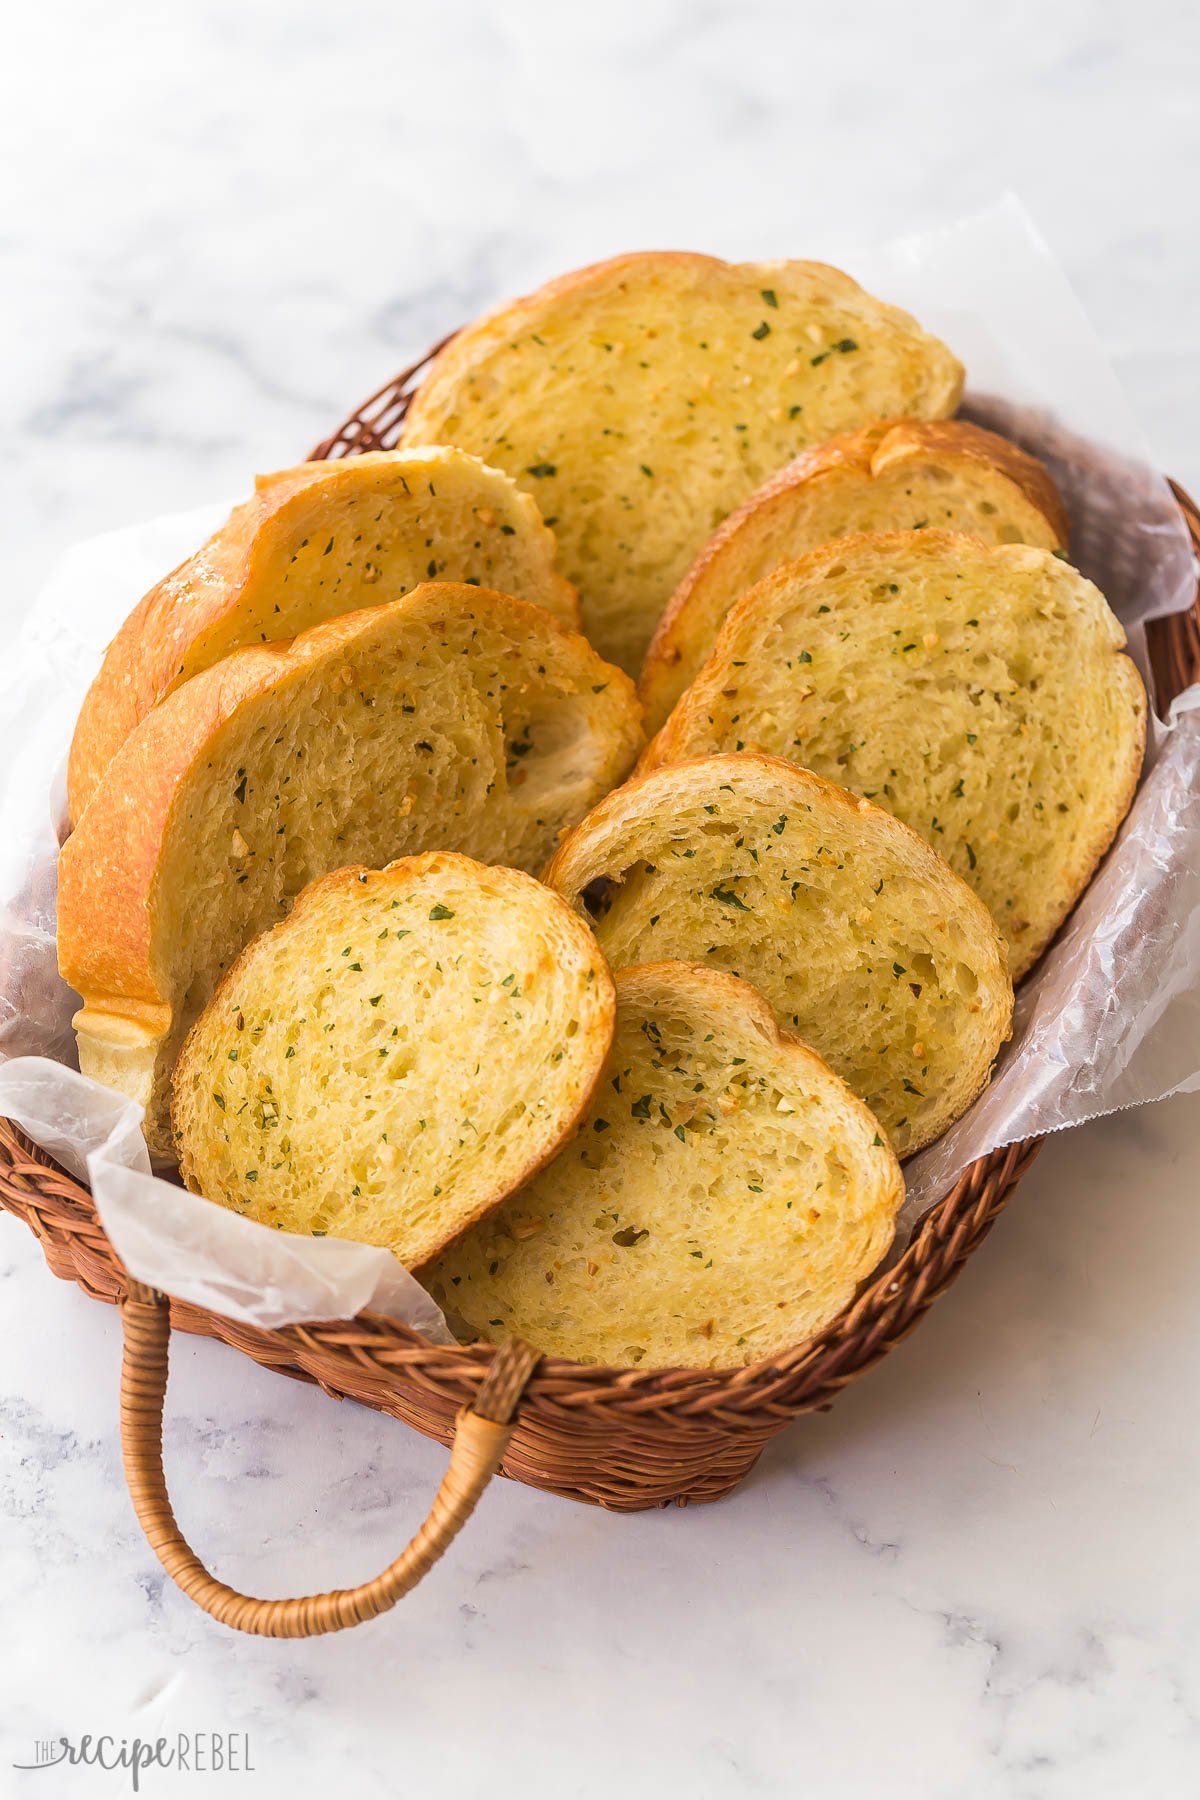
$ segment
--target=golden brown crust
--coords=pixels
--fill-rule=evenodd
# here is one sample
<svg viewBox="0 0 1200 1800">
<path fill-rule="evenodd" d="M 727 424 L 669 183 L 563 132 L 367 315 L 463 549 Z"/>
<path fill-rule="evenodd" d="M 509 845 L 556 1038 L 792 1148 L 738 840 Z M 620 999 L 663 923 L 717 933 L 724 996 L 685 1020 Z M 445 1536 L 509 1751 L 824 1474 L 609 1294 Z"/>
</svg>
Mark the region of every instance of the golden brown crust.
<svg viewBox="0 0 1200 1800">
<path fill-rule="evenodd" d="M 251 548 L 262 523 L 304 485 L 303 475 L 315 465 L 305 465 L 256 488 L 254 496 L 233 510 L 228 520 L 204 545 L 146 593 L 109 644 L 100 669 L 83 702 L 69 752 L 67 777 L 70 818 L 78 822 L 115 752 L 164 694 L 188 642 L 227 606 L 229 591 L 245 581 Z"/>
<path fill-rule="evenodd" d="M 140 1007 L 164 1007 L 169 1001 L 153 967 L 149 895 L 177 784 L 208 739 L 242 702 L 271 685 L 287 667 L 290 644 L 240 651 L 171 695 L 147 715 L 114 757 L 99 788 L 60 853 L 58 871 L 58 956 L 61 976 L 91 1004 L 102 999 L 110 1010 L 138 1017 Z"/>
<path fill-rule="evenodd" d="M 810 482 L 846 469 L 867 478 L 907 460 L 936 456 L 968 462 L 1011 481 L 1026 501 L 1044 516 L 1060 549 L 1068 546 L 1069 522 L 1059 491 L 1042 462 L 998 435 L 965 421 L 878 420 L 853 432 L 840 434 L 802 453 L 749 496 L 713 533 L 669 600 L 649 645 L 639 680 L 639 691 L 650 718 L 665 711 L 674 695 L 666 680 L 681 661 L 695 596 L 733 543 L 749 525 L 764 518 Z"/>
<path fill-rule="evenodd" d="M 628 779 L 633 780 L 650 774 L 671 760 L 670 756 L 664 753 L 668 742 L 666 724 L 647 741 Z"/>
<path fill-rule="evenodd" d="M 1018 488 L 1026 500 L 1046 517 L 1061 549 L 1067 546 L 1070 525 L 1063 500 L 1045 465 L 1008 439 L 965 420 L 882 419 L 832 438 L 803 452 L 744 502 L 713 536 L 720 536 L 734 520 L 753 513 L 761 501 L 837 469 L 846 468 L 865 475 L 876 475 L 899 462 L 936 455 L 970 461 L 990 472 L 1000 472 Z"/>
<path fill-rule="evenodd" d="M 1131 751 L 1130 762 L 1120 793 L 1121 797 L 1112 820 L 1097 833 L 1091 863 L 1081 878 L 1057 928 L 1049 938 L 1031 947 L 1022 959 L 1016 959 L 1013 974 L 1014 983 L 1021 981 L 1053 946 L 1112 846 L 1131 807 L 1139 786 L 1145 753 L 1147 730 L 1148 697 L 1139 670 L 1129 657 L 1123 655 L 1118 658 L 1121 679 L 1125 682 L 1128 699 L 1137 719 L 1136 754 Z"/>
<path fill-rule="evenodd" d="M 959 458 L 1004 475 L 1047 520 L 1055 536 L 1057 548 L 1066 549 L 1069 541 L 1069 518 L 1060 493 L 1043 462 L 1001 436 L 965 420 L 916 421 L 902 420 L 894 422 L 880 438 L 871 457 L 871 472 L 876 474 L 895 462 L 938 454 Z"/>
</svg>

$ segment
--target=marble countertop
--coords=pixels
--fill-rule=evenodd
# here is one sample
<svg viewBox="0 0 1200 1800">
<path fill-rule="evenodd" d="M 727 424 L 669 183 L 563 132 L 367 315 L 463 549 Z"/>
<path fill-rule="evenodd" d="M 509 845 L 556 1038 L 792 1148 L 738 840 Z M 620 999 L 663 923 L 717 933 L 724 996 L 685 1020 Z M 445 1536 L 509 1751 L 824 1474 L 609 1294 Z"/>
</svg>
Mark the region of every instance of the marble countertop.
<svg viewBox="0 0 1200 1800">
<path fill-rule="evenodd" d="M 15 1772 L 49 1736 L 248 1733 L 253 1775 L 145 1774 L 142 1792 L 358 1796 L 879 1796 L 900 1800 L 1184 1800 L 1200 1791 L 1200 1565 L 1195 1554 L 1200 1366 L 1193 1273 L 1200 1263 L 1200 1096 L 1105 1120 L 1049 1145 L 982 1251 L 909 1343 L 823 1417 L 802 1421 L 773 1445 L 744 1489 L 720 1506 L 619 1518 L 499 1483 L 434 1575 L 389 1618 L 342 1637 L 294 1646 L 240 1638 L 211 1625 L 166 1582 L 135 1525 L 119 1473 L 116 1317 L 49 1276 L 30 1236 L 0 1216 L 0 1691 L 0 1794 L 128 1793 L 128 1776 L 91 1769 Z M 133 4 L 25 7 L 8 33 L 0 138 L 11 183 L 0 237 L 6 574 L 0 616 L 14 626 L 53 555 L 80 536 L 244 488 L 251 471 L 291 461 L 387 374 L 468 313 L 560 269 L 625 248 L 671 244 L 734 254 L 825 254 L 971 210 L 1010 186 L 1023 196 L 1089 309 L 1163 467 L 1197 490 L 1199 27 L 1184 4 L 855 7 L 613 0 L 603 9 L 507 4 Z M 445 1453 L 395 1423 L 273 1377 L 212 1343 L 175 1342 L 167 1460 L 183 1526 L 226 1578 L 264 1592 L 355 1582 L 390 1560 L 428 1505 Z"/>
</svg>

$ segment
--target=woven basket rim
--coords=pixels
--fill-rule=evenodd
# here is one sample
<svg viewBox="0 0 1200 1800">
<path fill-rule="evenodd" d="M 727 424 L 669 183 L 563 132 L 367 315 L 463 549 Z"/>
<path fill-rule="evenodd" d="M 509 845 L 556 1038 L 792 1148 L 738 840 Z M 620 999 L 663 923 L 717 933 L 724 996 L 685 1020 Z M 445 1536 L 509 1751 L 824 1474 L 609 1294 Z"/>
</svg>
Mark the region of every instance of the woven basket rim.
<svg viewBox="0 0 1200 1800">
<path fill-rule="evenodd" d="M 778 1416 L 779 1424 L 801 1411 L 828 1404 L 834 1394 L 888 1353 L 960 1271 L 1042 1145 L 1036 1137 L 987 1152 L 971 1164 L 921 1218 L 903 1252 L 891 1266 L 869 1277 L 852 1303 L 819 1332 L 780 1355 L 734 1369 L 645 1366 L 613 1368 L 545 1355 L 527 1384 L 527 1398 L 553 1410 L 616 1408 L 624 1420 L 641 1412 L 708 1419 Z M 295 1349 L 300 1365 L 333 1347 L 354 1356 L 365 1383 L 394 1371 L 459 1402 L 475 1394 L 498 1351 L 491 1342 L 441 1346 L 402 1322 L 367 1309 L 353 1320 L 316 1321 L 271 1329 L 242 1327 L 226 1316 L 180 1304 L 186 1320 L 213 1321 L 224 1338 L 256 1354 L 265 1340 Z M 128 1279 L 101 1227 L 89 1192 L 7 1119 L 0 1118 L 0 1201 L 47 1238 L 63 1228 L 89 1241 L 89 1251 L 109 1264 L 118 1287 Z M 417 381 L 453 333 L 373 394 L 309 454 L 312 461 L 393 447 Z M 1152 623 L 1148 633 L 1158 695 L 1170 699 L 1200 677 L 1200 584 L 1192 608 Z M 1199 555 L 1200 511 L 1184 490 L 1170 483 Z M 32 1215 L 40 1209 L 57 1213 L 43 1234 Z M 82 1272 L 73 1277 L 88 1288 Z"/>
<path fill-rule="evenodd" d="M 837 1354 L 839 1344 L 859 1347 L 863 1328 L 891 1301 L 907 1292 L 926 1260 L 927 1239 L 936 1234 L 936 1215 L 969 1201 L 987 1207 L 987 1221 L 977 1221 L 957 1260 L 961 1266 L 998 1211 L 985 1191 L 994 1178 L 1005 1194 L 1028 1168 L 1044 1140 L 1033 1137 L 983 1154 L 923 1216 L 901 1256 L 890 1267 L 868 1279 L 856 1299 L 822 1330 L 780 1355 L 728 1370 L 650 1365 L 617 1368 L 543 1354 L 526 1390 L 532 1396 L 540 1394 L 569 1406 L 571 1387 L 586 1387 L 588 1400 L 610 1398 L 634 1402 L 643 1389 L 659 1408 L 667 1392 L 680 1412 L 695 1402 L 706 1411 L 716 1396 L 730 1400 L 741 1391 L 758 1390 L 767 1378 L 792 1387 L 807 1368 Z M 404 1322 L 368 1308 L 351 1319 L 316 1320 L 264 1329 L 268 1336 L 300 1342 L 347 1333 L 361 1352 L 372 1342 L 379 1348 L 405 1350 L 404 1367 L 413 1371 L 446 1358 L 471 1360 L 474 1375 L 481 1382 L 499 1347 L 484 1339 L 468 1345 L 441 1345 Z M 11 1121 L 0 1117 L 0 1158 L 16 1165 L 12 1152 L 55 1177 L 56 1201 L 90 1226 L 103 1241 L 110 1259 L 123 1275 L 123 1266 L 105 1237 L 88 1187 L 70 1174 Z M 896 1334 L 880 1332 L 891 1348 Z"/>
</svg>

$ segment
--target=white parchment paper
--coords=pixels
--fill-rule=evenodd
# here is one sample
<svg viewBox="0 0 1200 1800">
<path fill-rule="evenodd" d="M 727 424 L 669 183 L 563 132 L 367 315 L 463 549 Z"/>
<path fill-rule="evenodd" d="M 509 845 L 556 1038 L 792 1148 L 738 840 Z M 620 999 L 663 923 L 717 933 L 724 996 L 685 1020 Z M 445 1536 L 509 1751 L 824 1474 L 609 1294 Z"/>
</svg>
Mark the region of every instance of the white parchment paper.
<svg viewBox="0 0 1200 1800">
<path fill-rule="evenodd" d="M 109 637 L 144 591 L 200 543 L 229 510 L 226 502 L 90 540 L 61 560 L 0 673 L 0 729 L 5 785 L 0 851 L 0 1115 L 12 1118 L 65 1167 L 89 1180 L 105 1230 L 133 1276 L 179 1297 L 263 1327 L 381 1310 L 444 1342 L 453 1341 L 438 1308 L 387 1252 L 336 1239 L 312 1239 L 269 1230 L 151 1175 L 139 1127 L 140 1109 L 78 1074 L 69 1020 L 78 1002 L 58 976 L 54 941 L 55 864 L 63 796 L 61 771 L 78 707 Z M 1152 723 L 1143 782 L 1118 840 L 1053 949 L 1020 990 L 1013 1035 L 988 1090 L 960 1122 L 906 1167 L 908 1192 L 896 1245 L 901 1248 L 918 1219 L 972 1160 L 992 1148 L 1200 1086 L 1200 689 L 1194 688 Z M 1010 199 L 975 218 L 847 260 L 852 273 L 881 295 L 907 307 L 952 345 L 970 371 L 965 414 L 1004 432 L 1049 462 L 1072 518 L 1072 560 L 1101 587 L 1130 632 L 1130 647 L 1149 681 L 1142 624 L 1190 604 L 1197 578 L 1186 528 L 1166 482 L 1154 471 L 1136 422 L 1073 294 L 1018 204 Z"/>
</svg>

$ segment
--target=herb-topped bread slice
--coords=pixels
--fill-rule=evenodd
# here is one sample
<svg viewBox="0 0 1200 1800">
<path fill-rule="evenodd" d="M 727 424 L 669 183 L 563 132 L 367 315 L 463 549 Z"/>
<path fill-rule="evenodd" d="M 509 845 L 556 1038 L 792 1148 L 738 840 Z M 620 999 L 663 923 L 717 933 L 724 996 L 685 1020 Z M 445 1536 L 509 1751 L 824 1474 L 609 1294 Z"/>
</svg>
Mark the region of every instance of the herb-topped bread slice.
<svg viewBox="0 0 1200 1800">
<path fill-rule="evenodd" d="M 388 1248 L 410 1267 L 425 1261 L 537 1170 L 569 1135 L 601 1074 L 614 1027 L 615 997 L 609 972 L 592 934 L 559 899 L 531 877 L 445 852 L 399 860 L 382 871 L 345 868 L 307 887 L 288 918 L 253 942 L 229 971 L 187 1040 L 174 1079 L 174 1119 L 183 1177 L 191 1188 L 264 1224 L 299 1233 L 342 1236 Z"/>
<path fill-rule="evenodd" d="M 949 350 L 905 313 L 876 299 L 835 268 L 799 261 L 731 264 L 697 254 L 649 253 L 621 257 L 565 276 L 465 328 L 437 358 L 407 413 L 403 444 L 454 443 L 503 468 L 535 498 L 558 537 L 565 571 L 580 590 L 585 631 L 605 656 L 636 674 L 662 608 L 712 530 L 756 487 L 805 447 L 885 415 L 940 418 L 955 411 L 963 370 Z"/>
<path fill-rule="evenodd" d="M 836 1317 L 887 1250 L 904 1189 L 899 1167 L 870 1112 L 812 1050 L 780 1031 L 769 1005 L 745 982 L 686 963 L 664 963 L 619 973 L 616 1035 L 600 1085 L 577 1132 L 553 1162 L 440 1257 L 422 1277 L 442 1307 L 493 1343 L 520 1335 L 548 1353 L 604 1365 L 732 1367 L 772 1357 L 799 1343 Z"/>
<path fill-rule="evenodd" d="M 993 1060 L 1011 1025 L 1012 991 L 1002 937 L 982 903 L 921 838 L 879 808 L 781 759 L 752 755 L 721 755 L 675 764 L 630 782 L 606 798 L 562 843 L 543 877 L 592 922 L 613 969 L 677 957 L 744 977 L 774 1006 L 783 1025 L 812 1045 L 875 1113 L 902 1157 L 933 1139 L 964 1111 L 987 1080 Z"/>
<path fill-rule="evenodd" d="M 1133 798 L 1142 759 L 1146 706 L 1142 681 L 1123 649 L 1125 633 L 1096 587 L 1048 551 L 1022 546 L 990 547 L 963 535 L 925 531 L 850 538 L 779 567 L 733 607 L 707 663 L 649 749 L 647 765 L 745 747 L 785 755 L 875 801 L 926 837 L 988 905 L 1007 940 L 1014 980 L 1032 966 L 1082 892 Z"/>
<path fill-rule="evenodd" d="M 555 567 L 556 545 L 535 504 L 504 474 L 453 448 L 404 453 L 375 453 L 301 466 L 258 478 L 253 498 L 239 507 L 208 543 L 147 594 L 114 639 L 81 710 L 67 769 L 71 815 L 78 819 L 112 756 L 150 708 L 183 681 L 238 648 L 291 638 L 325 620 L 397 598 L 429 579 L 485 586 L 542 605 L 570 629 L 579 627 L 575 590 Z"/>
<path fill-rule="evenodd" d="M 59 858 L 59 968 L 85 1002 L 75 1021 L 83 1072 L 141 1102 L 152 1156 L 169 1159 L 168 1082 L 182 1038 L 233 959 L 250 939 L 283 916 L 310 879 L 353 862 L 374 866 L 433 847 L 459 850 L 485 861 L 532 869 L 541 865 L 559 836 L 628 770 L 642 739 L 632 683 L 540 608 L 487 590 L 432 583 L 395 602 L 320 625 L 290 645 L 239 651 L 189 681 L 153 709 L 121 748 Z"/>
<path fill-rule="evenodd" d="M 879 421 L 808 451 L 756 492 L 716 530 L 673 594 L 647 653 L 639 684 L 649 730 L 656 730 L 701 668 L 732 605 L 776 566 L 836 539 L 858 533 L 929 528 L 967 532 L 991 544 L 1022 542 L 1052 550 L 1066 547 L 1068 524 L 1058 492 L 1043 464 L 1001 437 L 966 422 Z"/>
</svg>

